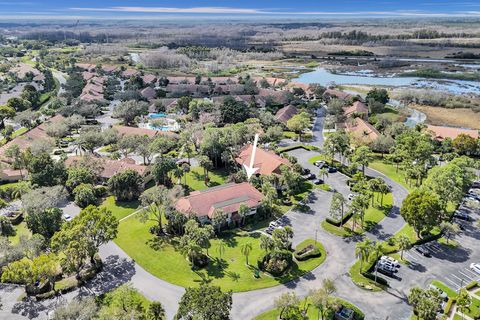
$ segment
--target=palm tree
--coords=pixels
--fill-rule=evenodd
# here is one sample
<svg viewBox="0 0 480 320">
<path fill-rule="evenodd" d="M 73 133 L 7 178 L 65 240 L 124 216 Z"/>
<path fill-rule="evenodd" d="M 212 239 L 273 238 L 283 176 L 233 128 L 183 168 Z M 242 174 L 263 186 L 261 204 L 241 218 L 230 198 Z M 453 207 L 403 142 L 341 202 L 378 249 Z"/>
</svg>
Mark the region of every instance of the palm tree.
<svg viewBox="0 0 480 320">
<path fill-rule="evenodd" d="M 241 224 L 243 225 L 245 222 L 246 217 L 250 211 L 250 209 L 246 204 L 242 203 L 239 208 L 238 213 L 241 218 Z"/>
<path fill-rule="evenodd" d="M 223 210 L 219 209 L 217 209 L 213 212 L 213 216 L 212 221 L 213 225 L 217 227 L 217 232 L 219 233 L 221 229 L 221 227 L 225 224 L 227 220 Z"/>
<path fill-rule="evenodd" d="M 328 178 L 328 169 L 327 169 L 324 167 L 322 167 L 319 171 L 319 175 L 323 177 L 322 178 L 324 181 L 327 176 Z"/>
<path fill-rule="evenodd" d="M 366 238 L 362 241 L 357 243 L 356 245 L 355 252 L 356 256 L 360 259 L 360 272 L 362 272 L 363 268 L 363 262 L 368 260 L 373 248 L 373 244 L 371 240 L 368 238 Z"/>
<path fill-rule="evenodd" d="M 275 244 L 272 238 L 268 236 L 262 235 L 260 239 L 260 248 L 264 250 L 266 253 L 271 251 L 274 249 L 275 245 Z"/>
<path fill-rule="evenodd" d="M 313 305 L 318 311 L 318 319 L 322 318 L 323 320 L 325 315 L 328 314 L 328 311 L 334 309 L 335 304 L 330 297 L 336 292 L 336 288 L 333 281 L 327 278 L 322 281 L 322 287 L 309 293 L 309 297 Z"/>
<path fill-rule="evenodd" d="M 225 242 L 222 240 L 221 239 L 218 245 L 218 248 L 217 248 L 220 259 L 221 259 L 225 251 Z"/>
<path fill-rule="evenodd" d="M 180 184 L 181 183 L 181 179 L 183 176 L 183 172 L 182 168 L 178 167 L 176 167 L 173 172 L 174 177 L 177 178 L 177 184 Z"/>
<path fill-rule="evenodd" d="M 372 249 L 372 252 L 375 256 L 375 262 L 378 261 L 379 255 L 382 255 L 384 250 L 383 243 L 378 241 L 377 243 L 376 241 Z M 377 280 L 377 268 L 375 268 L 375 283 Z"/>
<path fill-rule="evenodd" d="M 193 241 L 188 241 L 186 244 L 181 247 L 181 252 L 189 261 L 189 262 L 193 264 L 195 257 L 199 255 L 197 254 L 200 254 L 202 250 L 200 246 Z"/>
<path fill-rule="evenodd" d="M 241 247 L 241 252 L 246 258 L 246 264 L 249 265 L 248 258 L 249 255 L 252 250 L 252 245 L 249 241 L 248 243 L 244 243 Z"/>
<path fill-rule="evenodd" d="M 186 163 L 183 163 L 182 165 L 182 169 L 184 176 L 184 185 L 187 186 L 187 173 L 190 172 L 190 165 Z"/>
<path fill-rule="evenodd" d="M 160 320 L 164 319 L 165 315 L 165 311 L 162 304 L 161 303 L 157 301 L 152 301 L 154 302 L 151 302 L 147 310 L 147 318 L 150 320 Z"/>
<path fill-rule="evenodd" d="M 403 234 L 398 237 L 397 242 L 398 246 L 401 251 L 401 260 L 403 260 L 403 255 L 404 251 L 410 247 L 411 243 L 410 244 L 410 239 L 405 235 Z"/>
<path fill-rule="evenodd" d="M 390 188 L 386 182 L 381 178 L 377 178 L 379 182 L 378 183 L 378 192 L 379 192 L 381 196 L 380 203 L 382 207 L 383 205 L 383 203 L 384 195 L 388 194 L 390 192 Z"/>
</svg>

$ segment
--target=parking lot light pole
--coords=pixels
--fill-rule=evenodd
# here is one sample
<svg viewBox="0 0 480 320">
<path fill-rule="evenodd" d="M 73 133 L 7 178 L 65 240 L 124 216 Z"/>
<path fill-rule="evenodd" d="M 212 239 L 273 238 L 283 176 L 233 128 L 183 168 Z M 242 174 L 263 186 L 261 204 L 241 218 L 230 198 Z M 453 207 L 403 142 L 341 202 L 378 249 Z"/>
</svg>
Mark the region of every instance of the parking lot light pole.
<svg viewBox="0 0 480 320">
<path fill-rule="evenodd" d="M 318 228 L 316 228 L 315 231 L 315 244 L 317 241 L 317 236 Z"/>
</svg>

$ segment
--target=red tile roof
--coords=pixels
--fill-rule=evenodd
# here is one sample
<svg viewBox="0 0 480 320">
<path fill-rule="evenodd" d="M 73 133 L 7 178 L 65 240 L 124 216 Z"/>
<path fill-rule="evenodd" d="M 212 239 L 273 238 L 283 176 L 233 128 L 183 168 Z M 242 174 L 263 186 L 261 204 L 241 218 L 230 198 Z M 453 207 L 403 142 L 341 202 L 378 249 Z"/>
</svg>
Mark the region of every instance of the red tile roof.
<svg viewBox="0 0 480 320">
<path fill-rule="evenodd" d="M 143 95 L 141 96 L 149 100 L 154 99 L 156 96 L 156 92 L 154 88 L 150 87 L 147 87 L 142 90 L 141 90 L 140 94 Z"/>
<path fill-rule="evenodd" d="M 457 128 L 442 126 L 438 126 L 428 125 L 428 126 L 427 130 L 432 132 L 434 138 L 441 140 L 448 138 L 455 139 L 458 135 L 463 134 L 470 136 L 473 138 L 477 139 L 480 137 L 479 132 L 478 130 L 467 129 Z"/>
<path fill-rule="evenodd" d="M 298 113 L 298 112 L 297 108 L 291 105 L 284 107 L 277 111 L 275 118 L 279 121 L 283 123 L 288 123 L 286 122 L 292 118 L 292 117 Z"/>
<path fill-rule="evenodd" d="M 129 78 L 133 76 L 135 76 L 139 74 L 139 72 L 133 69 L 128 69 L 124 71 L 123 71 L 122 75 L 127 78 Z"/>
<path fill-rule="evenodd" d="M 347 93 L 340 90 L 328 88 L 328 89 L 325 90 L 324 95 L 334 97 L 336 97 L 343 100 L 349 99 L 351 95 Z"/>
<path fill-rule="evenodd" d="M 355 101 L 351 106 L 347 107 L 344 108 L 344 112 L 346 116 L 353 115 L 351 114 L 357 113 L 357 114 L 361 113 L 369 115 L 368 114 L 368 107 L 363 103 L 359 101 Z"/>
<path fill-rule="evenodd" d="M 273 173 L 280 173 L 279 167 L 282 165 L 290 165 L 290 162 L 286 159 L 279 156 L 272 152 L 261 149 L 257 147 L 255 154 L 254 167 L 259 169 L 255 173 L 263 175 L 269 175 Z M 237 163 L 243 166 L 243 164 L 250 165 L 251 156 L 253 149 L 253 145 L 247 145 L 241 150 L 239 155 L 236 159 Z"/>
<path fill-rule="evenodd" d="M 46 134 L 45 129 L 48 124 L 52 123 L 56 123 L 61 121 L 65 118 L 60 115 L 56 115 L 38 126 L 26 132 L 25 134 L 18 136 L 1 147 L 0 148 L 0 158 L 5 159 L 4 155 L 5 151 L 12 145 L 17 145 L 22 150 L 24 150 L 31 146 L 35 142 L 44 139 L 50 140 L 54 140 Z"/>
<path fill-rule="evenodd" d="M 225 213 L 234 213 L 238 211 L 241 204 L 245 204 L 251 208 L 257 206 L 263 198 L 263 196 L 260 192 L 247 182 L 238 184 L 232 183 L 210 188 L 205 190 L 192 192 L 189 196 L 183 197 L 179 199 L 176 205 L 177 210 L 186 214 L 192 213 L 199 217 L 206 216 L 212 218 L 216 209 L 221 210 Z"/>
<path fill-rule="evenodd" d="M 345 125 L 346 130 L 356 136 L 357 138 L 367 140 L 365 141 L 371 142 L 377 139 L 380 134 L 371 124 L 364 120 L 360 118 L 356 118 L 348 121 Z"/>
<path fill-rule="evenodd" d="M 143 76 L 142 77 L 143 82 L 147 84 L 155 82 L 156 78 L 157 79 L 155 75 L 151 74 L 147 74 Z"/>
</svg>

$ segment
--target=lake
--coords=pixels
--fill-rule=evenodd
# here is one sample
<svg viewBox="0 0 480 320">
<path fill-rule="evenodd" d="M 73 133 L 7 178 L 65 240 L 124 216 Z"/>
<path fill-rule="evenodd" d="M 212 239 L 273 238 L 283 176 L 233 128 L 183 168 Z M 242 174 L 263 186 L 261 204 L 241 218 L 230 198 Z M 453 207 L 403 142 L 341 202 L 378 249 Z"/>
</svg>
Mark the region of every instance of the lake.
<svg viewBox="0 0 480 320">
<path fill-rule="evenodd" d="M 404 87 L 415 88 L 430 89 L 458 94 L 471 93 L 480 94 L 480 83 L 474 81 L 433 79 L 429 79 L 414 77 L 384 76 L 379 76 L 368 70 L 363 70 L 360 72 L 352 72 L 345 74 L 335 74 L 323 68 L 318 68 L 311 72 L 301 74 L 300 76 L 292 80 L 296 82 L 308 84 L 313 83 L 319 83 L 320 85 L 327 86 L 331 84 L 342 85 L 362 85 L 381 86 Z"/>
</svg>

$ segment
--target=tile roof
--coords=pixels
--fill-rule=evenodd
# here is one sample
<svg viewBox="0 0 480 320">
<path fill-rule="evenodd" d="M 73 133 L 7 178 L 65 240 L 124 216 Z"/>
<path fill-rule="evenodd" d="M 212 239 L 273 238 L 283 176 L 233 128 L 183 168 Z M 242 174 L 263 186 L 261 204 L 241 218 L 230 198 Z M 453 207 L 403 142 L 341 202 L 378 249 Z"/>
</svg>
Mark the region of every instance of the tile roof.
<svg viewBox="0 0 480 320">
<path fill-rule="evenodd" d="M 278 110 L 275 116 L 275 118 L 279 121 L 283 123 L 285 123 L 298 113 L 298 112 L 297 108 L 291 105 L 289 105 Z"/>
<path fill-rule="evenodd" d="M 325 90 L 324 95 L 329 96 L 336 97 L 343 100 L 349 99 L 351 95 L 347 93 L 340 90 L 328 88 L 328 89 Z"/>
<path fill-rule="evenodd" d="M 255 156 L 254 167 L 259 169 L 255 172 L 262 175 L 269 175 L 273 173 L 280 173 L 279 168 L 282 165 L 290 165 L 290 162 L 286 159 L 281 157 L 270 151 L 266 151 L 257 147 L 256 149 Z M 235 159 L 237 163 L 243 166 L 243 164 L 249 165 L 253 149 L 253 145 L 247 145 L 240 151 L 239 156 Z"/>
<path fill-rule="evenodd" d="M 353 134 L 358 138 L 367 140 L 367 141 L 371 142 L 377 139 L 381 135 L 371 124 L 364 120 L 360 118 L 356 118 L 347 121 L 345 125 L 345 129 L 349 132 Z"/>
<path fill-rule="evenodd" d="M 24 150 L 31 146 L 35 142 L 44 139 L 49 139 L 53 141 L 53 139 L 47 135 L 45 131 L 46 127 L 51 123 L 57 123 L 63 120 L 65 118 L 61 115 L 57 115 L 47 120 L 43 123 L 32 129 L 26 132 L 25 134 L 18 136 L 1 147 L 0 148 L 0 157 L 2 160 L 5 159 L 4 155 L 5 151 L 12 145 L 17 145 L 22 150 Z"/>
<path fill-rule="evenodd" d="M 368 108 L 363 102 L 357 101 L 350 106 L 344 108 L 344 112 L 346 116 L 348 116 L 355 113 L 363 113 L 368 115 Z"/>
<path fill-rule="evenodd" d="M 220 209 L 225 213 L 234 213 L 238 211 L 241 204 L 245 204 L 251 208 L 257 206 L 263 198 L 263 196 L 260 192 L 247 182 L 238 184 L 232 183 L 210 188 L 205 190 L 192 192 L 189 196 L 183 197 L 179 199 L 176 205 L 177 210 L 186 214 L 192 213 L 199 217 L 206 216 L 212 218 L 216 209 Z"/>
<path fill-rule="evenodd" d="M 448 138 L 455 139 L 458 135 L 463 134 L 467 135 L 473 138 L 477 139 L 480 137 L 479 130 L 465 129 L 461 128 L 457 128 L 442 126 L 438 126 L 428 125 L 427 130 L 432 132 L 434 137 L 435 138 L 441 140 Z"/>
<path fill-rule="evenodd" d="M 142 90 L 141 90 L 140 94 L 143 95 L 141 96 L 149 100 L 154 99 L 156 96 L 156 92 L 154 88 L 150 87 L 147 87 Z"/>
<path fill-rule="evenodd" d="M 143 76 L 142 77 L 143 82 L 147 84 L 155 82 L 157 78 L 155 75 L 151 74 L 147 74 Z"/>
<path fill-rule="evenodd" d="M 123 77 L 129 78 L 133 76 L 135 76 L 139 74 L 139 72 L 133 69 L 128 69 L 124 71 L 123 70 L 122 76 L 123 74 Z"/>
</svg>

